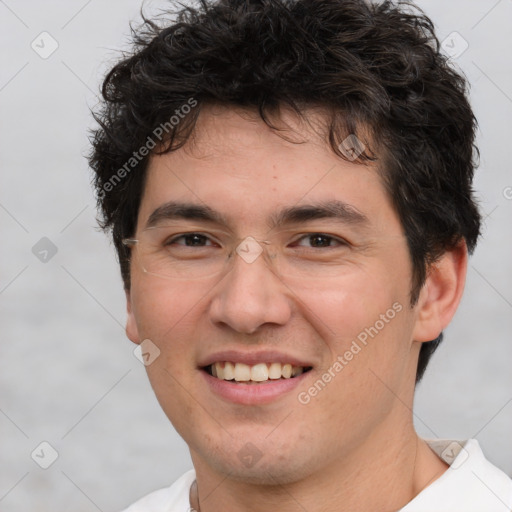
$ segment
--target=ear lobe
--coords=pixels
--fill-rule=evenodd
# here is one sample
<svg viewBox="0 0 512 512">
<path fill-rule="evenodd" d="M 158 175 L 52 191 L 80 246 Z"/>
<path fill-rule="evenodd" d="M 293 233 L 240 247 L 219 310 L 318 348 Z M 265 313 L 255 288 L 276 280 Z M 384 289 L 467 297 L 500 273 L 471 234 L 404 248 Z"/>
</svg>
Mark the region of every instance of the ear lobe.
<svg viewBox="0 0 512 512">
<path fill-rule="evenodd" d="M 467 268 L 468 254 L 465 241 L 461 241 L 455 248 L 444 253 L 439 260 L 432 264 L 428 271 L 427 279 L 422 289 L 416 306 L 417 312 L 417 317 L 413 335 L 414 341 L 425 342 L 434 340 L 446 327 L 452 319 L 460 302 L 464 288 Z"/>
<path fill-rule="evenodd" d="M 127 308 L 127 314 L 126 329 L 125 329 L 127 337 L 135 344 L 140 344 L 141 340 L 139 335 L 132 304 L 131 299 L 130 291 L 125 289 Z"/>
</svg>

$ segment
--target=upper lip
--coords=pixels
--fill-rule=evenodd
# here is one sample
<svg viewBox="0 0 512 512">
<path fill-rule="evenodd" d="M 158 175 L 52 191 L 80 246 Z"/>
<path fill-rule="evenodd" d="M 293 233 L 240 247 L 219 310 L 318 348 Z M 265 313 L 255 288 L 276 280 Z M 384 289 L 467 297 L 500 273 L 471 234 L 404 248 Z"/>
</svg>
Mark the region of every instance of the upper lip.
<svg viewBox="0 0 512 512">
<path fill-rule="evenodd" d="M 200 361 L 198 366 L 202 368 L 217 362 L 222 362 L 243 363 L 251 366 L 260 363 L 270 363 L 277 362 L 283 364 L 289 363 L 293 366 L 309 367 L 313 366 L 311 363 L 295 356 L 274 350 L 262 350 L 249 352 L 237 350 L 223 350 L 225 351 L 216 352 L 203 357 Z"/>
</svg>

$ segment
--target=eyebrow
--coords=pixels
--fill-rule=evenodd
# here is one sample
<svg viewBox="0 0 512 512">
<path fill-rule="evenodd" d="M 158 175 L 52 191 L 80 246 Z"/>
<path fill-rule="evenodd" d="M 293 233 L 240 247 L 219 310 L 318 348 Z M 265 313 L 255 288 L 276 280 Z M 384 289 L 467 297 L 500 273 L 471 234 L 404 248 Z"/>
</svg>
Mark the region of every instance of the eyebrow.
<svg viewBox="0 0 512 512">
<path fill-rule="evenodd" d="M 269 227 L 272 229 L 276 227 L 291 224 L 323 219 L 334 219 L 350 225 L 366 225 L 370 223 L 368 218 L 354 206 L 339 200 L 332 200 L 312 204 L 298 205 L 286 208 L 271 216 L 269 220 Z M 187 220 L 200 221 L 228 226 L 229 222 L 225 216 L 206 205 L 170 201 L 160 206 L 151 213 L 146 224 L 146 228 L 154 227 L 165 221 L 172 220 Z"/>
<path fill-rule="evenodd" d="M 369 219 L 355 207 L 349 204 L 339 200 L 333 200 L 312 204 L 308 204 L 286 208 L 271 217 L 271 227 L 273 228 L 277 226 L 323 219 L 333 219 L 341 221 L 347 224 L 358 225 L 365 225 L 369 224 Z"/>
<path fill-rule="evenodd" d="M 146 224 L 146 228 L 151 228 L 167 220 L 186 220 L 205 221 L 213 223 L 228 225 L 228 223 L 224 216 L 218 212 L 205 205 L 201 205 L 192 203 L 168 202 L 155 209 L 150 215 Z"/>
</svg>

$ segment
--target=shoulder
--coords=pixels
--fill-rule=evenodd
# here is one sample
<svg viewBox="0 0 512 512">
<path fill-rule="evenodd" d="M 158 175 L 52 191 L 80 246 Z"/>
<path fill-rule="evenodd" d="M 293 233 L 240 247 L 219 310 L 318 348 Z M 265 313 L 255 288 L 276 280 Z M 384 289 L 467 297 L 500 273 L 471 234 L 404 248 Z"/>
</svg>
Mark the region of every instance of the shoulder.
<svg viewBox="0 0 512 512">
<path fill-rule="evenodd" d="M 195 470 L 190 470 L 184 474 L 169 487 L 155 491 L 143 497 L 121 512 L 188 512 L 189 508 L 189 489 L 195 478 Z"/>
<path fill-rule="evenodd" d="M 478 443 L 474 438 L 467 441 L 439 440 L 427 441 L 432 450 L 450 466 L 444 474 L 421 492 L 401 512 L 448 512 L 464 510 L 466 512 L 510 512 L 512 508 L 512 480 L 502 471 L 486 459 Z"/>
</svg>

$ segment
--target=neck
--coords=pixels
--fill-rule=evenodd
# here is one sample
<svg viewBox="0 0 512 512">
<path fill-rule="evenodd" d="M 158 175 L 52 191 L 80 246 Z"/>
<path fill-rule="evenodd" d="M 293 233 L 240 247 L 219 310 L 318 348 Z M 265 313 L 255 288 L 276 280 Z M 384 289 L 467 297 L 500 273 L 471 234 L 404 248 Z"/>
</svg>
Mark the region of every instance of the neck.
<svg viewBox="0 0 512 512">
<path fill-rule="evenodd" d="M 238 510 L 246 512 L 266 512 L 273 509 L 282 512 L 295 511 L 299 508 L 312 512 L 332 512 L 372 510 L 376 512 L 387 512 L 401 509 L 448 468 L 416 434 L 411 423 L 405 430 L 395 429 L 395 437 L 375 435 L 356 450 L 337 459 L 336 463 L 302 479 L 285 485 L 256 485 L 232 479 L 227 475 L 216 473 L 197 453 L 191 452 L 197 478 L 196 493 L 191 493 L 191 506 L 199 512 L 222 512 L 226 510 Z"/>
</svg>

